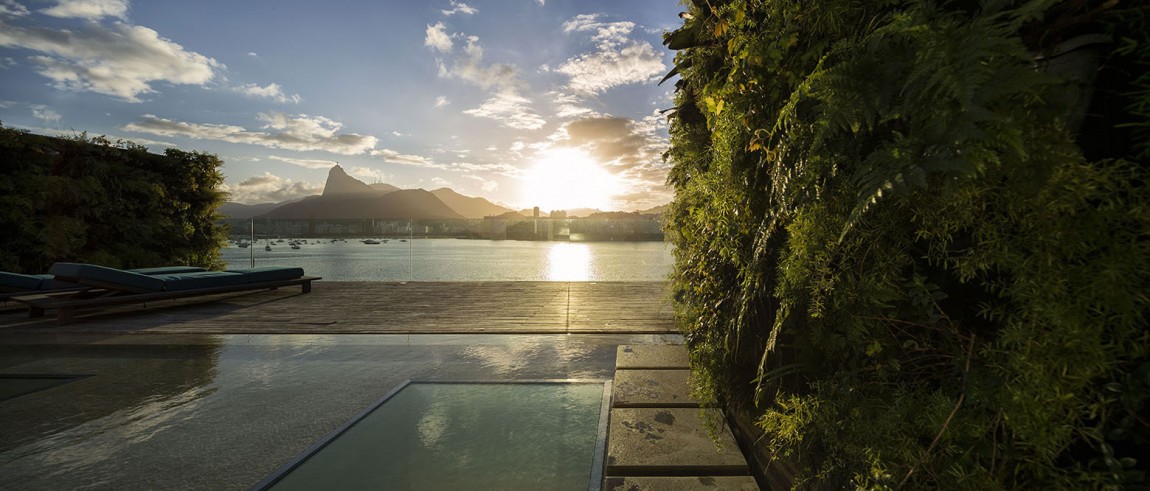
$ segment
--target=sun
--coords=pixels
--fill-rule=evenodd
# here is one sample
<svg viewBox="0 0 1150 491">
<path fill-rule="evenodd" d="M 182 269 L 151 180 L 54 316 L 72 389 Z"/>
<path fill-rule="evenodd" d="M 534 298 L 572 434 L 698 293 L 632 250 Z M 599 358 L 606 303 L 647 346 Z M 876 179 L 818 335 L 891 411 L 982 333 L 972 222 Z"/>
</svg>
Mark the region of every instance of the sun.
<svg viewBox="0 0 1150 491">
<path fill-rule="evenodd" d="M 618 191 L 618 179 L 606 170 L 582 150 L 571 148 L 557 148 L 544 151 L 532 168 L 528 169 L 523 185 L 522 195 L 526 206 L 538 206 L 542 211 L 565 210 L 580 208 L 608 209 L 612 198 Z"/>
</svg>

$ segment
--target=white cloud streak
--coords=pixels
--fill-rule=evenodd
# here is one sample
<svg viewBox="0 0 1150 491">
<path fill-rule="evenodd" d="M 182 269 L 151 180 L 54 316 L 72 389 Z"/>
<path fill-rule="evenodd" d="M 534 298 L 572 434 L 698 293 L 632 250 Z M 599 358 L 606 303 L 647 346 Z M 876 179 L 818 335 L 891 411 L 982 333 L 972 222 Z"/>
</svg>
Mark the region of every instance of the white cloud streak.
<svg viewBox="0 0 1150 491">
<path fill-rule="evenodd" d="M 49 123 L 58 123 L 62 116 L 54 110 L 42 105 L 32 105 L 31 108 L 33 117 Z"/>
<path fill-rule="evenodd" d="M 477 108 L 466 110 L 462 113 L 473 116 L 494 119 L 504 126 L 516 129 L 535 130 L 546 124 L 545 120 L 528 107 L 531 101 L 510 91 L 504 91 L 494 95 Z"/>
<path fill-rule="evenodd" d="M 483 192 L 492 192 L 498 188 L 498 182 L 493 180 L 489 180 L 477 175 L 471 174 L 466 174 L 461 177 L 470 179 L 476 181 Z"/>
<path fill-rule="evenodd" d="M 342 124 L 323 117 L 313 117 L 305 114 L 291 115 L 280 113 L 261 113 L 258 117 L 264 124 L 261 129 L 275 131 L 254 131 L 235 125 L 204 124 L 175 121 L 148 114 L 143 116 L 137 121 L 124 126 L 125 130 L 162 136 L 214 140 L 299 151 L 320 151 L 348 155 L 362 154 L 373 149 L 378 141 L 377 137 L 354 134 L 339 134 Z"/>
<path fill-rule="evenodd" d="M 442 14 L 446 16 L 450 16 L 459 13 L 467 15 L 472 15 L 478 13 L 478 10 L 462 2 L 458 2 L 454 0 L 450 0 L 451 9 L 447 10 L 441 10 Z"/>
<path fill-rule="evenodd" d="M 159 36 L 157 32 L 149 28 L 117 22 L 107 26 L 91 23 L 77 29 L 26 28 L 10 25 L 0 20 L 0 47 L 21 48 L 43 54 L 29 57 L 41 75 L 50 79 L 60 90 L 88 91 L 112 96 L 137 103 L 141 94 L 153 93 L 152 84 L 158 82 L 189 85 L 205 85 L 213 79 L 216 70 L 224 68 L 222 64 L 211 58 L 186 50 L 182 46 Z"/>
<path fill-rule="evenodd" d="M 423 156 L 402 154 L 396 150 L 386 149 L 373 150 L 370 155 L 382 158 L 386 162 L 426 168 L 442 169 L 446 169 L 444 165 L 437 164 L 431 159 Z"/>
<path fill-rule="evenodd" d="M 278 156 L 268 156 L 268 160 L 275 160 L 306 168 L 328 170 L 338 164 L 338 161 L 318 159 L 301 159 Z"/>
<path fill-rule="evenodd" d="M 29 10 L 23 5 L 13 0 L 0 0 L 0 17 L 7 17 L 12 18 L 25 16 L 29 14 Z"/>
<path fill-rule="evenodd" d="M 126 20 L 128 8 L 128 0 L 56 0 L 56 6 L 41 10 L 42 14 L 60 18 L 78 18 L 96 20 L 106 17 L 111 17 Z"/>
<path fill-rule="evenodd" d="M 453 42 L 450 35 L 447 34 L 445 25 L 441 22 L 434 25 L 428 25 L 425 32 L 425 46 L 429 47 L 436 51 L 443 53 L 450 53 L 453 49 Z"/>
<path fill-rule="evenodd" d="M 268 98 L 283 104 L 290 103 L 298 104 L 302 99 L 299 94 L 288 95 L 283 92 L 281 86 L 275 83 L 270 84 L 262 87 L 256 84 L 245 84 L 234 89 L 243 94 L 252 97 Z"/>
<path fill-rule="evenodd" d="M 234 185 L 223 185 L 223 191 L 229 193 L 229 201 L 244 203 L 255 203 L 278 202 L 293 200 L 320 194 L 323 189 L 322 185 L 303 181 L 297 182 L 266 172 L 262 175 L 252 176 Z"/>
<path fill-rule="evenodd" d="M 617 86 L 651 81 L 666 71 L 662 55 L 649 43 L 628 38 L 636 25 L 631 22 L 602 22 L 599 15 L 580 15 L 564 23 L 564 33 L 593 32 L 592 39 L 597 42 L 597 51 L 570 58 L 554 70 L 570 77 L 569 87 L 578 94 L 593 95 Z"/>
</svg>

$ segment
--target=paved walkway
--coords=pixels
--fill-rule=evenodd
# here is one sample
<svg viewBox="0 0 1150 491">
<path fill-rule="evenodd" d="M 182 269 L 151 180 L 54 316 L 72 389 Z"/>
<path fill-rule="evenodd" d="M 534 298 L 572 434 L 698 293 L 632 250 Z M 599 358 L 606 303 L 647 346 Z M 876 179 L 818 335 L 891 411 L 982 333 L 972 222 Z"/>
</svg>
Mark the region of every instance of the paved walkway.
<svg viewBox="0 0 1150 491">
<path fill-rule="evenodd" d="M 758 486 L 720 410 L 713 408 L 700 408 L 699 403 L 690 396 L 688 378 L 690 373 L 688 355 L 683 345 L 624 345 L 618 346 L 608 441 L 607 467 L 604 489 L 633 491 L 722 489 L 727 490 L 758 490 Z M 708 422 L 717 429 L 717 444 L 708 431 Z"/>
<path fill-rule="evenodd" d="M 58 326 L 51 311 L 47 317 L 30 320 L 18 304 L 6 314 L 0 310 L 0 335 L 38 332 L 56 334 L 70 332 L 116 334 L 132 332 L 198 334 L 467 334 L 490 333 L 513 334 L 594 333 L 625 334 L 678 334 L 671 320 L 671 306 L 664 282 L 337 282 L 315 281 L 311 293 L 301 295 L 299 287 L 151 302 L 78 313 L 75 323 Z"/>
</svg>

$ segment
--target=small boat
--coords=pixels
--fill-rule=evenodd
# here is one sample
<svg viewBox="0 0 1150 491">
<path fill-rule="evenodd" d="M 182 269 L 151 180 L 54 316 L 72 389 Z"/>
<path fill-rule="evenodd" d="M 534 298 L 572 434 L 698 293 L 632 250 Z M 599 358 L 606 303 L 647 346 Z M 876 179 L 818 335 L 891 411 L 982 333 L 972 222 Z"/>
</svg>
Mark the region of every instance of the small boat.
<svg viewBox="0 0 1150 491">
<path fill-rule="evenodd" d="M 407 240 L 405 239 L 400 239 L 400 242 L 407 242 Z"/>
<path fill-rule="evenodd" d="M 271 245 L 270 244 L 266 244 L 264 249 L 265 251 L 269 251 L 269 253 L 272 249 Z"/>
<path fill-rule="evenodd" d="M 244 248 L 250 247 L 250 244 L 246 242 L 241 242 L 237 243 L 238 248 L 239 247 Z"/>
<path fill-rule="evenodd" d="M 291 250 L 292 249 L 297 249 L 295 250 L 301 249 L 301 246 L 299 244 L 295 243 L 294 243 L 290 245 Z"/>
<path fill-rule="evenodd" d="M 361 241 L 362 243 L 367 244 L 380 244 L 381 242 L 377 240 L 373 239 L 366 239 Z"/>
</svg>

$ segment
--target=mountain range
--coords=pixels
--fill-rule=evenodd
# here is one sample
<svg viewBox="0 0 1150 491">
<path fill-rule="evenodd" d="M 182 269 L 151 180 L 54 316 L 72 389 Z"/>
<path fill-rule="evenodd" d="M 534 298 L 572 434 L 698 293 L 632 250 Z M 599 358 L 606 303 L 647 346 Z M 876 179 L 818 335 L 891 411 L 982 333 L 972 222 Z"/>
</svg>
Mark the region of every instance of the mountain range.
<svg viewBox="0 0 1150 491">
<path fill-rule="evenodd" d="M 225 218 L 238 219 L 253 218 L 288 219 L 407 219 L 475 219 L 516 213 L 512 209 L 498 205 L 480 197 L 465 196 L 445 187 L 430 191 L 419 189 L 402 189 L 385 183 L 367 184 L 347 174 L 338 163 L 330 170 L 322 194 L 301 199 L 276 203 L 247 204 L 227 202 L 220 206 L 219 211 Z M 569 210 L 568 216 L 586 216 L 599 210 Z M 532 209 L 519 212 L 525 216 L 532 216 Z"/>
</svg>

